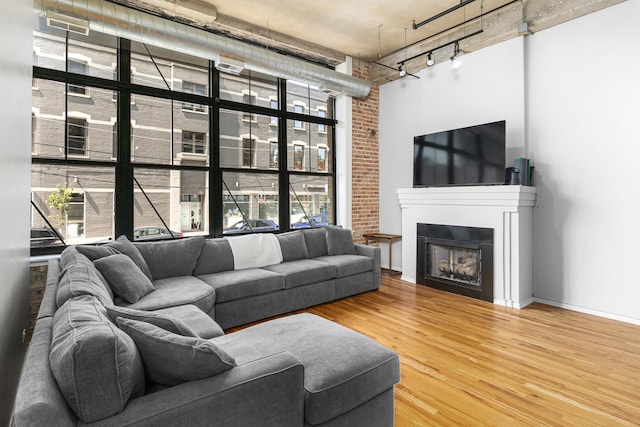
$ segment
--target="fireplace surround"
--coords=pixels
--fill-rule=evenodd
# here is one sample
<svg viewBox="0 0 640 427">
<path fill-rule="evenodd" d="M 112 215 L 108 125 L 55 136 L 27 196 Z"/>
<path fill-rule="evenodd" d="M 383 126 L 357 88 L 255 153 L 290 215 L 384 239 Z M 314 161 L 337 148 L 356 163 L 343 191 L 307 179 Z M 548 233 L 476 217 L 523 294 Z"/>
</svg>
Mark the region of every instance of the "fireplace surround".
<svg viewBox="0 0 640 427">
<path fill-rule="evenodd" d="M 536 203 L 536 187 L 513 185 L 496 185 L 491 186 L 434 187 L 424 188 L 409 188 L 397 190 L 401 210 L 402 228 L 402 280 L 417 283 L 416 273 L 417 247 L 416 243 L 418 224 L 423 223 L 485 228 L 493 229 L 493 303 L 520 309 L 533 301 L 533 210 Z"/>
<path fill-rule="evenodd" d="M 416 283 L 438 289 L 488 301 L 493 303 L 493 229 L 485 228 L 432 224 L 417 224 L 417 236 Z"/>
</svg>

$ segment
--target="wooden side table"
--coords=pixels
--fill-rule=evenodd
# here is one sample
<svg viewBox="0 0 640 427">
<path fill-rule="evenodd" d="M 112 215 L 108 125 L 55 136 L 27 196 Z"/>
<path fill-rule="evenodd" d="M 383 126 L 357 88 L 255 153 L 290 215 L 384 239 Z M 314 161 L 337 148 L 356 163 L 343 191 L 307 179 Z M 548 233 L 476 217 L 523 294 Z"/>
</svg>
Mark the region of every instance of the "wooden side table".
<svg viewBox="0 0 640 427">
<path fill-rule="evenodd" d="M 384 233 L 366 233 L 362 235 L 366 240 L 367 246 L 370 242 L 379 243 L 380 241 L 384 241 L 388 244 L 389 266 L 389 276 L 392 276 L 394 274 L 402 274 L 398 271 L 394 272 L 392 269 L 392 246 L 393 242 L 402 240 L 402 236 L 400 235 Z"/>
</svg>

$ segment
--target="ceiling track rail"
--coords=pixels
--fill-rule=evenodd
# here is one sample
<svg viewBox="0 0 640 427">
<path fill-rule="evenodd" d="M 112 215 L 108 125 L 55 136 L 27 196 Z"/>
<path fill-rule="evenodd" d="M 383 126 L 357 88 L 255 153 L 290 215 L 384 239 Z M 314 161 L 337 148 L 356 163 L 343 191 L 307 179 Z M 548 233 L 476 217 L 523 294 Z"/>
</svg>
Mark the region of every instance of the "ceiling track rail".
<svg viewBox="0 0 640 427">
<path fill-rule="evenodd" d="M 412 26 L 414 30 L 418 29 L 420 27 L 440 18 L 465 6 L 475 1 L 476 0 L 464 0 L 457 5 L 452 7 L 429 18 L 417 24 L 414 19 Z"/>
</svg>

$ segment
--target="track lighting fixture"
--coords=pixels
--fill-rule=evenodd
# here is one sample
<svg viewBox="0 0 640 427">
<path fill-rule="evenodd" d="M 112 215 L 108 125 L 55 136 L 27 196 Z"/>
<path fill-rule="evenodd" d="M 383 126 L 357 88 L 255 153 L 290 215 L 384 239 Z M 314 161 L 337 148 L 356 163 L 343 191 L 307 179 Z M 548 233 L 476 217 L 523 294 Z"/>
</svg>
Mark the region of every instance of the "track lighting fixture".
<svg viewBox="0 0 640 427">
<path fill-rule="evenodd" d="M 406 75 L 406 71 L 405 66 L 404 64 L 400 64 L 399 69 L 399 73 L 400 77 L 404 77 Z"/>
<path fill-rule="evenodd" d="M 458 56 L 460 52 L 459 44 L 457 41 L 454 46 L 454 50 L 453 54 L 450 59 L 452 61 L 452 65 L 455 70 L 461 66 L 461 62 Z"/>
<path fill-rule="evenodd" d="M 433 66 L 435 64 L 435 60 L 432 52 L 428 52 L 427 54 L 426 65 L 429 67 Z"/>
</svg>

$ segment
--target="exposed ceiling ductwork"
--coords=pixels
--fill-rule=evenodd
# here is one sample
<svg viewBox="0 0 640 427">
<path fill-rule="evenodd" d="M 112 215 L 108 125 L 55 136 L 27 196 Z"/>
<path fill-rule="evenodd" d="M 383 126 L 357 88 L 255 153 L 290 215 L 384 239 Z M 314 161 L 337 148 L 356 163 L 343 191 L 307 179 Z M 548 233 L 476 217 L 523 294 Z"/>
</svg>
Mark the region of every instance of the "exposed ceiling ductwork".
<svg viewBox="0 0 640 427">
<path fill-rule="evenodd" d="M 217 35 L 210 32 L 102 0 L 34 0 L 34 12 L 43 16 L 49 11 L 79 19 L 88 21 L 90 30 L 123 38 L 216 61 L 222 56 L 228 55 L 242 59 L 245 63 L 245 68 L 263 72 L 281 78 L 293 79 L 322 88 L 330 88 L 332 92 L 339 92 L 356 97 L 366 97 L 370 91 L 370 83 L 364 80 L 281 54 L 259 47 Z"/>
</svg>

